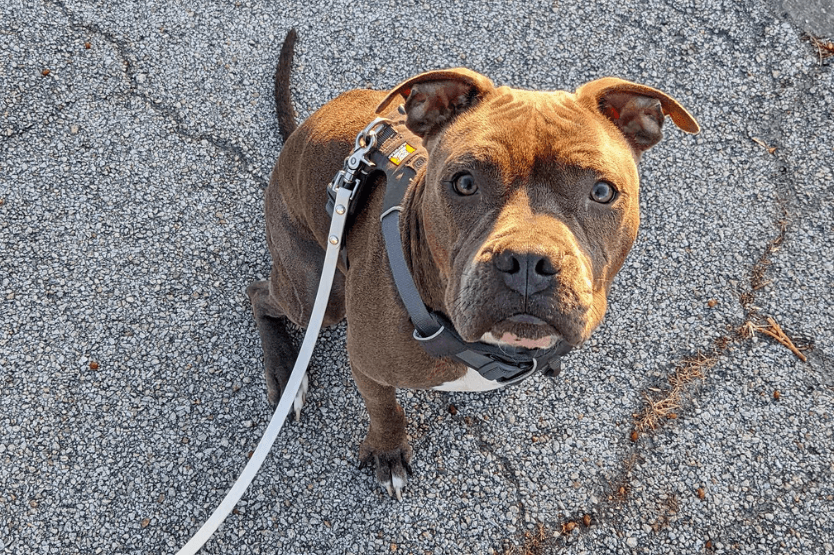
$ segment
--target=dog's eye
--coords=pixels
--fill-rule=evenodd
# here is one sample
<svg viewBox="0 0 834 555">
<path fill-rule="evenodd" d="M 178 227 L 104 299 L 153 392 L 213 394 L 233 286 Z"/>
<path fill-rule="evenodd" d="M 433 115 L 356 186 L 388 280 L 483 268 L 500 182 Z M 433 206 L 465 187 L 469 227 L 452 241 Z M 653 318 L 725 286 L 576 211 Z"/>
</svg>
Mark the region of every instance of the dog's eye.
<svg viewBox="0 0 834 555">
<path fill-rule="evenodd" d="M 467 173 L 463 173 L 454 178 L 453 187 L 456 193 L 463 196 L 468 196 L 474 194 L 478 188 L 472 175 Z"/>
<path fill-rule="evenodd" d="M 615 198 L 616 192 L 614 188 L 608 183 L 603 181 L 599 181 L 593 186 L 590 197 L 594 201 L 603 204 L 610 203 Z"/>
</svg>

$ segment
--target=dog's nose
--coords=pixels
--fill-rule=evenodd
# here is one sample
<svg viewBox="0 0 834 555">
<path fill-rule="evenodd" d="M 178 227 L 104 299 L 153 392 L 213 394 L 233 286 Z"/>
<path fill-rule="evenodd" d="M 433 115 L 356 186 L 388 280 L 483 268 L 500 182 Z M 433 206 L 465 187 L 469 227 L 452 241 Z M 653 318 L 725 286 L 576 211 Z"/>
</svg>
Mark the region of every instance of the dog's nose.
<svg viewBox="0 0 834 555">
<path fill-rule="evenodd" d="M 553 283 L 553 278 L 558 272 L 549 257 L 532 253 L 520 253 L 508 250 L 497 254 L 493 259 L 495 267 L 500 273 L 506 285 L 511 289 L 527 297 L 548 288 Z"/>
</svg>

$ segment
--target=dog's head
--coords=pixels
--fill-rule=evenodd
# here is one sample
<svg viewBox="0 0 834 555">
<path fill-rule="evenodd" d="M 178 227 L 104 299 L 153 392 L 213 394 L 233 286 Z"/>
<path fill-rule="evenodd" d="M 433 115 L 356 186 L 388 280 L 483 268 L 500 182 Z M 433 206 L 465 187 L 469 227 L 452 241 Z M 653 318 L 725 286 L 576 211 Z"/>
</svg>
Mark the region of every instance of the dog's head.
<svg viewBox="0 0 834 555">
<path fill-rule="evenodd" d="M 396 87 L 377 109 L 382 113 L 393 102 L 404 98 L 408 129 L 421 137 L 430 157 L 412 208 L 437 274 L 433 281 L 434 294 L 460 335 L 467 341 L 484 341 L 521 348 L 549 348 L 562 339 L 575 346 L 585 340 L 600 322 L 607 307 L 607 293 L 637 235 L 639 220 L 639 180 L 637 167 L 643 152 L 659 142 L 665 114 L 682 130 L 696 134 L 699 125 L 674 99 L 652 88 L 614 78 L 604 78 L 585 84 L 575 92 L 535 92 L 495 86 L 489 79 L 465 68 L 420 74 Z"/>
</svg>

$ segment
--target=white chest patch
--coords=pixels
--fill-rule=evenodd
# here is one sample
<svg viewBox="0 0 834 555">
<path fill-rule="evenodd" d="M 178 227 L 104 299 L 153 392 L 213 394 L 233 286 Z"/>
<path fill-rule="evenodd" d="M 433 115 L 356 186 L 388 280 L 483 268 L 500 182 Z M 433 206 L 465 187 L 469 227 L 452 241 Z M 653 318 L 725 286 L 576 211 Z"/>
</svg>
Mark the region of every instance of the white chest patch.
<svg viewBox="0 0 834 555">
<path fill-rule="evenodd" d="M 505 385 L 500 382 L 486 379 L 476 371 L 469 367 L 467 373 L 462 377 L 456 380 L 448 382 L 432 388 L 433 390 L 444 391 L 461 391 L 478 392 L 487 391 L 503 387 Z"/>
</svg>

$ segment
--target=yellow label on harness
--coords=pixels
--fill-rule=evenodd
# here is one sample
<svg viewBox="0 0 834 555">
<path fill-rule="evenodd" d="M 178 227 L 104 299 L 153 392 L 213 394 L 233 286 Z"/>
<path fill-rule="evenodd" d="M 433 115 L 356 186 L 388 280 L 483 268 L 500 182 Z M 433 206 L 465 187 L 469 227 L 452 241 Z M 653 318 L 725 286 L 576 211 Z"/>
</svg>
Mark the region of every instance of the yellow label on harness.
<svg viewBox="0 0 834 555">
<path fill-rule="evenodd" d="M 405 143 L 399 147 L 389 156 L 389 160 L 396 165 L 399 165 L 401 161 L 411 153 L 415 151 L 415 147 L 412 146 L 407 143 Z"/>
</svg>

